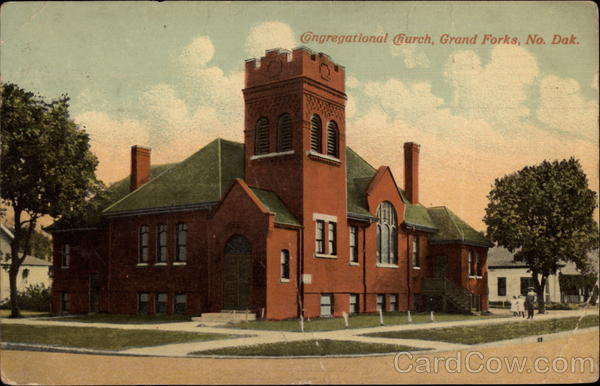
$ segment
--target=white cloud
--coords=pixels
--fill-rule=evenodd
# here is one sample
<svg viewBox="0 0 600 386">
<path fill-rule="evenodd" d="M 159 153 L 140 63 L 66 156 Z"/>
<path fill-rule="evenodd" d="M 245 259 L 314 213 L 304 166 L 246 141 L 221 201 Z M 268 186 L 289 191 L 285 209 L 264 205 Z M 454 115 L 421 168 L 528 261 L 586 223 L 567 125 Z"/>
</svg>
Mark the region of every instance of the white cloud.
<svg viewBox="0 0 600 386">
<path fill-rule="evenodd" d="M 474 118 L 481 118 L 491 121 L 506 124 L 530 115 L 530 111 L 525 104 L 528 97 L 528 91 L 538 74 L 538 65 L 532 54 L 525 49 L 517 46 L 497 46 L 492 49 L 489 62 L 483 66 L 478 55 L 472 51 L 457 51 L 450 56 L 446 65 L 444 75 L 446 79 L 453 88 L 452 107 L 461 115 Z"/>
<path fill-rule="evenodd" d="M 550 127 L 561 131 L 583 136 L 589 139 L 597 140 L 598 136 L 598 104 L 592 100 L 586 100 L 583 96 L 581 92 L 580 86 L 576 80 L 561 78 L 552 74 L 543 78 L 539 83 L 540 100 L 537 112 L 537 118 Z"/>
<path fill-rule="evenodd" d="M 429 59 L 425 53 L 421 51 L 417 51 L 416 45 L 406 45 L 398 46 L 392 45 L 390 49 L 392 56 L 397 57 L 402 57 L 405 66 L 410 69 L 417 68 L 429 68 L 431 63 Z"/>
<path fill-rule="evenodd" d="M 288 24 L 276 21 L 270 21 L 254 25 L 250 30 L 247 37 L 245 45 L 246 52 L 249 58 L 259 58 L 264 56 L 266 50 L 276 48 L 281 48 L 290 50 L 296 46 L 296 43 L 292 29 Z"/>
</svg>

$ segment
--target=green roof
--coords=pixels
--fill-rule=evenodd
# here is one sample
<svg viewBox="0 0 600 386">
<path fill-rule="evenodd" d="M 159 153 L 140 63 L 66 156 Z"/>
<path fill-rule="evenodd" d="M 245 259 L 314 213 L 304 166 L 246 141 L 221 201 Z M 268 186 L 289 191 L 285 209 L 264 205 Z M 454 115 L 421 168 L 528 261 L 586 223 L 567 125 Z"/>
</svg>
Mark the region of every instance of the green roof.
<svg viewBox="0 0 600 386">
<path fill-rule="evenodd" d="M 426 209 L 438 231 L 430 237 L 429 242 L 433 244 L 439 244 L 458 243 L 486 247 L 491 247 L 494 245 L 482 235 L 458 217 L 446 207 L 435 207 Z"/>
<path fill-rule="evenodd" d="M 219 201 L 234 178 L 243 178 L 243 144 L 228 141 L 217 139 L 181 162 L 169 168 L 158 176 L 105 209 L 103 213 L 110 214 L 154 208 L 167 208 Z"/>
<path fill-rule="evenodd" d="M 407 225 L 414 227 L 421 230 L 430 231 L 434 231 L 438 229 L 436 225 L 429 214 L 428 210 L 423 205 L 419 204 L 414 204 L 406 203 L 405 206 L 404 220 Z"/>
<path fill-rule="evenodd" d="M 366 191 L 372 179 L 378 171 L 355 152 L 347 146 L 346 151 L 347 186 L 347 212 L 368 216 L 372 215 L 369 213 L 366 198 Z"/>
<path fill-rule="evenodd" d="M 250 189 L 270 212 L 275 214 L 275 223 L 286 225 L 301 226 L 301 225 L 292 214 L 291 214 L 283 203 L 274 192 L 257 188 L 250 187 Z"/>
</svg>

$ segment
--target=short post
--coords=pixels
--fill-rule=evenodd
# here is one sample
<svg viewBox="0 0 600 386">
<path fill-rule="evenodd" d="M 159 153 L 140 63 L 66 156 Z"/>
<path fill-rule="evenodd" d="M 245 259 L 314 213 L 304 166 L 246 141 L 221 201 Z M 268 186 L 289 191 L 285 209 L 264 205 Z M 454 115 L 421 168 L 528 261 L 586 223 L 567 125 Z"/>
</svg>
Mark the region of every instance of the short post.
<svg viewBox="0 0 600 386">
<path fill-rule="evenodd" d="M 433 323 L 434 321 L 434 313 L 433 309 L 430 313 L 430 318 Z"/>
<path fill-rule="evenodd" d="M 345 328 L 348 328 L 349 327 L 348 316 L 345 311 L 344 313 L 343 311 L 342 315 L 344 320 Z"/>
<path fill-rule="evenodd" d="M 382 326 L 384 325 L 383 314 L 382 309 L 379 309 L 380 325 Z"/>
<path fill-rule="evenodd" d="M 412 323 L 413 321 L 412 322 L 411 312 L 410 310 L 406 311 L 409 313 L 407 313 L 408 319 L 408 323 Z"/>
<path fill-rule="evenodd" d="M 263 308 L 265 307 L 261 308 L 261 320 L 265 320 L 264 319 L 265 308 Z"/>
<path fill-rule="evenodd" d="M 249 310 L 246 310 L 245 315 L 245 322 L 248 322 L 248 316 Z"/>
<path fill-rule="evenodd" d="M 304 332 L 304 319 L 302 313 L 300 316 L 300 328 L 301 332 Z"/>
</svg>

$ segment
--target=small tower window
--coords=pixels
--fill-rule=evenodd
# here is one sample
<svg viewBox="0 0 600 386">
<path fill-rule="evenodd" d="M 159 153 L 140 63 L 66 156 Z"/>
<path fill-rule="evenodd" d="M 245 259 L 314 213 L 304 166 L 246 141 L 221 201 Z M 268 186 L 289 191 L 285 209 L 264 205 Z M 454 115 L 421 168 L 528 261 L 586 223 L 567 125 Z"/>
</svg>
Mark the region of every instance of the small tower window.
<svg viewBox="0 0 600 386">
<path fill-rule="evenodd" d="M 262 117 L 256 122 L 255 139 L 255 154 L 264 154 L 269 152 L 269 131 L 268 127 L 269 123 L 267 117 Z"/>
<path fill-rule="evenodd" d="M 280 116 L 278 123 L 277 138 L 277 152 L 283 152 L 292 150 L 292 122 L 290 114 L 286 113 Z"/>
<path fill-rule="evenodd" d="M 322 122 L 319 116 L 315 114 L 311 119 L 311 150 L 320 153 L 322 152 Z"/>
<path fill-rule="evenodd" d="M 339 157 L 338 152 L 338 127 L 335 121 L 330 121 L 327 126 L 327 155 L 334 157 Z"/>
</svg>

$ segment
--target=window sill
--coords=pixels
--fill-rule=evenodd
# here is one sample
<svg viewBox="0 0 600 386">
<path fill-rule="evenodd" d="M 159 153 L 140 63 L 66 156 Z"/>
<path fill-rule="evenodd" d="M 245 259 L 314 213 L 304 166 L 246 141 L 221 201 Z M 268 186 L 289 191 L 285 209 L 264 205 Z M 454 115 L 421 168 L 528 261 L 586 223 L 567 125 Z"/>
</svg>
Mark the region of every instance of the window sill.
<svg viewBox="0 0 600 386">
<path fill-rule="evenodd" d="M 480 276 L 468 276 L 469 279 L 481 279 L 484 277 Z"/>
<path fill-rule="evenodd" d="M 357 262 L 349 262 L 349 265 L 352 266 L 358 266 L 361 265 Z"/>
<path fill-rule="evenodd" d="M 156 265 L 154 266 L 167 266 L 167 263 L 165 262 L 159 262 L 154 264 Z"/>
<path fill-rule="evenodd" d="M 251 156 L 250 160 L 255 160 L 259 159 L 276 157 L 280 156 L 291 155 L 295 153 L 292 149 L 291 151 L 277 152 L 263 154 L 255 155 Z"/>
<path fill-rule="evenodd" d="M 422 268 L 419 266 L 413 266 L 412 269 L 416 270 L 420 270 Z"/>
<path fill-rule="evenodd" d="M 281 278 L 280 281 L 282 283 L 289 283 L 290 281 L 290 279 Z"/>
<path fill-rule="evenodd" d="M 175 261 L 177 262 L 173 262 L 173 266 L 183 266 L 187 265 L 187 262 L 179 261 Z"/>
<path fill-rule="evenodd" d="M 377 262 L 376 267 L 381 268 L 398 268 L 399 266 L 395 264 L 378 263 Z"/>
<path fill-rule="evenodd" d="M 310 150 L 306 153 L 310 159 L 326 163 L 333 165 L 338 166 L 341 164 L 341 160 L 338 158 Z"/>
<path fill-rule="evenodd" d="M 137 263 L 136 266 L 139 267 L 147 267 L 150 265 L 147 263 Z"/>
<path fill-rule="evenodd" d="M 68 266 L 61 266 L 61 269 L 67 269 L 71 267 Z"/>
<path fill-rule="evenodd" d="M 315 253 L 314 257 L 318 258 L 333 259 L 337 259 L 337 255 L 324 254 L 320 253 Z"/>
</svg>

